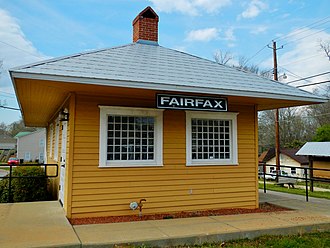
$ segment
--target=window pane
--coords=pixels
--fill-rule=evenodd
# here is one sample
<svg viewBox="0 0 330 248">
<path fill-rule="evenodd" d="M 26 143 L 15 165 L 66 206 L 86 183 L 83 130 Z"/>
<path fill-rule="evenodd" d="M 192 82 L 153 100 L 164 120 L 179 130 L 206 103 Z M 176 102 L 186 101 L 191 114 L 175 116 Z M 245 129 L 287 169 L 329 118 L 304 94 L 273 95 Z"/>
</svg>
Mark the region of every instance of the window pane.
<svg viewBox="0 0 330 248">
<path fill-rule="evenodd" d="M 107 156 L 107 160 L 150 160 L 154 160 L 154 129 L 155 121 L 154 117 L 130 116 L 108 115 L 108 123 Z"/>
<path fill-rule="evenodd" d="M 193 160 L 200 159 L 230 159 L 230 154 L 231 150 L 230 143 L 230 120 L 213 120 L 197 119 L 193 118 L 191 121 L 191 151 Z"/>
<path fill-rule="evenodd" d="M 138 161 L 143 160 L 154 160 L 154 128 L 155 122 L 154 117 L 128 116 L 109 115 L 107 125 L 108 129 L 107 146 L 107 160 L 113 161 L 114 160 L 134 160 Z"/>
</svg>

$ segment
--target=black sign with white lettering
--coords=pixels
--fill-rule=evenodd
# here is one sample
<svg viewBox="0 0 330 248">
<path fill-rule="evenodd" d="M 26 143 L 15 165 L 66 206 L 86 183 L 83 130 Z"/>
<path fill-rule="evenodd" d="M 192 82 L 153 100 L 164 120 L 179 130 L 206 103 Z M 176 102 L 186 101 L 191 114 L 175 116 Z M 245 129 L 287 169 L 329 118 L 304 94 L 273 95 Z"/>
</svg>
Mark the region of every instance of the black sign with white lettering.
<svg viewBox="0 0 330 248">
<path fill-rule="evenodd" d="M 196 110 L 219 111 L 227 111 L 227 99 L 225 98 L 215 98 L 205 97 L 191 96 L 173 95 L 157 94 L 157 108 L 170 109 L 183 109 Z"/>
</svg>

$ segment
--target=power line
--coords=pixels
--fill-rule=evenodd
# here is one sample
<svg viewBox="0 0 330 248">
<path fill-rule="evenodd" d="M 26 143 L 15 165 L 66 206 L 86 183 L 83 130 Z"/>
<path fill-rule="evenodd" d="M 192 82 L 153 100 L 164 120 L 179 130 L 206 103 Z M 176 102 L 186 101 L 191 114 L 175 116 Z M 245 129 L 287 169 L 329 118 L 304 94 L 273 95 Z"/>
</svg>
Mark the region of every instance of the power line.
<svg viewBox="0 0 330 248">
<path fill-rule="evenodd" d="M 327 81 L 323 81 L 309 84 L 305 85 L 296 86 L 296 88 L 306 87 L 309 86 L 321 84 L 325 83 L 329 83 L 330 81 L 330 80 L 325 80 Z"/>
<path fill-rule="evenodd" d="M 20 109 L 11 107 L 8 107 L 0 105 L 0 109 L 1 108 L 7 109 L 20 111 Z"/>
<path fill-rule="evenodd" d="M 318 31 L 302 37 L 286 42 L 288 43 L 283 44 L 283 46 L 284 46 L 291 43 L 301 40 L 316 34 L 325 31 L 323 30 L 327 30 L 329 28 L 326 28 L 322 29 Z"/>
<path fill-rule="evenodd" d="M 17 47 L 12 45 L 0 40 L 0 43 L 2 43 L 6 45 L 14 48 L 21 51 L 31 55 L 35 57 L 44 59 L 44 57 L 37 55 L 36 55 L 32 53 Z"/>
<path fill-rule="evenodd" d="M 247 63 L 252 59 L 255 57 L 262 51 L 267 47 L 268 47 L 269 44 L 268 44 L 264 46 L 252 56 L 251 57 L 247 59 L 246 63 Z"/>
<path fill-rule="evenodd" d="M 315 55 L 307 57 L 297 60 L 292 61 L 283 65 L 284 66 L 285 66 L 295 63 L 311 59 L 312 58 L 321 56 L 318 54 Z"/>
<path fill-rule="evenodd" d="M 330 20 L 326 20 L 329 19 L 330 19 L 330 16 L 328 16 L 324 18 L 308 25 L 302 27 L 286 35 L 280 36 L 279 38 L 275 39 L 273 39 L 277 41 L 285 39 L 292 36 L 303 33 L 303 32 L 307 32 L 306 28 L 314 28 L 322 25 L 329 22 Z M 321 24 L 318 24 L 319 23 Z M 316 25 L 317 24 L 319 25 Z"/>
<path fill-rule="evenodd" d="M 308 83 L 309 83 L 311 82 L 305 79 L 301 76 L 300 76 L 285 68 L 281 66 L 278 67 L 280 67 L 284 70 L 288 72 L 288 74 L 290 74 L 298 78 L 300 78 L 300 80 L 303 80 L 307 82 Z M 320 85 L 316 85 L 316 87 L 323 89 L 321 90 L 327 91 L 327 89 Z"/>
<path fill-rule="evenodd" d="M 328 74 L 330 74 L 330 70 L 329 72 L 326 72 L 318 74 L 303 78 L 288 82 L 286 83 L 289 84 L 300 81 L 309 79 L 320 76 Z"/>
</svg>

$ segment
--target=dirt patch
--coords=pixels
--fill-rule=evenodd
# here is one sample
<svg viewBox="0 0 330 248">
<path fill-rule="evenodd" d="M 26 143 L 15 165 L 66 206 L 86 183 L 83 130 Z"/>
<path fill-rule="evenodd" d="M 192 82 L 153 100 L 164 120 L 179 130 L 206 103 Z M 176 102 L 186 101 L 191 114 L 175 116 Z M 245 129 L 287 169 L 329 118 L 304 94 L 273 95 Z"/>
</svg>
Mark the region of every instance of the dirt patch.
<svg viewBox="0 0 330 248">
<path fill-rule="evenodd" d="M 143 215 L 141 218 L 137 215 L 113 216 L 100 217 L 82 218 L 74 218 L 69 220 L 72 225 L 95 224 L 108 223 L 127 222 L 138 221 L 153 220 L 170 219 L 183 218 L 196 217 L 211 216 L 232 215 L 254 213 L 259 213 L 270 212 L 285 211 L 292 210 L 285 208 L 281 207 L 271 204 L 265 203 L 260 204 L 258 209 L 246 209 L 238 208 L 218 209 L 199 211 L 188 212 L 186 211 L 171 213 L 166 213 L 147 215 Z"/>
</svg>

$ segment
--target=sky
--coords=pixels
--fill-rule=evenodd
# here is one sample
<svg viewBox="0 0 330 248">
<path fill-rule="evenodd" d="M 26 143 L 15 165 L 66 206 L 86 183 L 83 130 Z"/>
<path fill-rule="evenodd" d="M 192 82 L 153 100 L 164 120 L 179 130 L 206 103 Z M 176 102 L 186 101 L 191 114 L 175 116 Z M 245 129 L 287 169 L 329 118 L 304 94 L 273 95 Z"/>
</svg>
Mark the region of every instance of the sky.
<svg viewBox="0 0 330 248">
<path fill-rule="evenodd" d="M 272 46 L 272 41 L 276 41 L 277 47 L 278 64 L 280 80 L 287 82 L 323 73 L 330 72 L 330 61 L 320 47 L 321 42 L 330 42 L 330 0 L 324 0 L 249 0 L 115 0 L 109 1 L 97 0 L 0 0 L 0 60 L 2 64 L 0 79 L 0 106 L 19 108 L 11 81 L 7 69 L 46 59 L 68 55 L 95 49 L 106 48 L 132 43 L 132 21 L 145 7 L 151 6 L 159 16 L 159 45 L 185 52 L 214 61 L 214 54 L 220 51 L 224 53 L 230 53 L 232 58 L 227 65 L 237 65 L 240 58 L 244 57 L 250 65 L 257 65 L 260 69 L 271 71 L 273 66 L 272 50 L 267 46 Z M 0 108 L 0 122 L 8 124 L 20 119 L 20 111 Z M 304 84 L 329 80 L 329 74 L 290 84 L 297 86 Z M 310 91 L 317 89 L 322 93 L 325 84 L 318 86 L 301 88 Z"/>
</svg>

